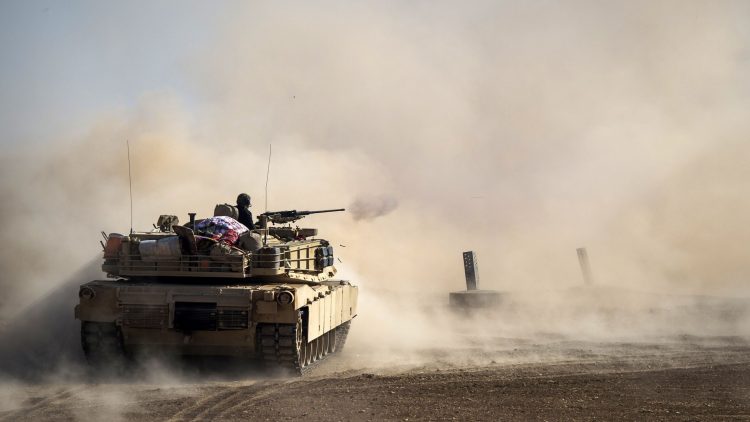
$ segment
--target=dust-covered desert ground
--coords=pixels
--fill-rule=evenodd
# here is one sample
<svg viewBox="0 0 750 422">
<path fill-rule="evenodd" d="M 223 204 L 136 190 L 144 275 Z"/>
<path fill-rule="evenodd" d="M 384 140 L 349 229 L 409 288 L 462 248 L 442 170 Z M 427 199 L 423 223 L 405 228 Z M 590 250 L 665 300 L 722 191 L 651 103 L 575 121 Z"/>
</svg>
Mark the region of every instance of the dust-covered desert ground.
<svg viewBox="0 0 750 422">
<path fill-rule="evenodd" d="M 744 420 L 750 417 L 750 340 L 738 338 L 684 338 L 636 343 L 579 342 L 552 340 L 531 342 L 518 339 L 496 339 L 492 348 L 452 350 L 422 350 L 426 364 L 368 368 L 368 357 L 363 351 L 351 350 L 322 363 L 304 378 L 290 378 L 251 367 L 239 374 L 217 368 L 182 379 L 177 374 L 171 381 L 159 380 L 147 371 L 126 380 L 98 379 L 70 383 L 62 379 L 48 383 L 17 386 L 11 391 L 4 387 L 1 418 L 9 421 L 68 420 L 72 421 L 119 420 L 166 421 L 241 420 L 597 420 Z"/>
<path fill-rule="evenodd" d="M 537 300 L 536 306 L 521 294 L 507 294 L 498 309 L 473 313 L 455 312 L 445 305 L 402 311 L 400 330 L 385 336 L 377 327 L 394 328 L 377 310 L 394 314 L 385 304 L 373 309 L 365 300 L 364 313 L 354 320 L 347 348 L 319 363 L 301 379 L 269 369 L 251 361 L 221 359 L 179 359 L 154 356 L 141 359 L 124 374 L 91 373 L 81 359 L 73 320 L 54 327 L 47 315 L 32 315 L 22 328 L 26 332 L 46 319 L 48 327 L 65 334 L 46 339 L 40 331 L 24 338 L 10 325 L 3 334 L 3 381 L 0 388 L 0 419 L 10 421 L 67 420 L 72 421 L 331 420 L 744 420 L 750 417 L 750 336 L 743 335 L 750 310 L 747 301 L 706 297 L 676 297 L 595 287 L 559 292 L 559 302 Z"/>
</svg>

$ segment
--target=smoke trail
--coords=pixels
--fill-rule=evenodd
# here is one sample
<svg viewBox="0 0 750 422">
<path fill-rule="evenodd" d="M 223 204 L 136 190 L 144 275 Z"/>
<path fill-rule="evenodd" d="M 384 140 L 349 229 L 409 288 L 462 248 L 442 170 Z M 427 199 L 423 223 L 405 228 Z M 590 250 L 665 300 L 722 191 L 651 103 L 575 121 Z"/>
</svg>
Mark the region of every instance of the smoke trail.
<svg viewBox="0 0 750 422">
<path fill-rule="evenodd" d="M 355 220 L 370 220 L 389 214 L 397 208 L 398 204 L 397 200 L 395 198 L 382 196 L 380 197 L 362 197 L 356 198 L 349 207 L 349 210 Z"/>
</svg>

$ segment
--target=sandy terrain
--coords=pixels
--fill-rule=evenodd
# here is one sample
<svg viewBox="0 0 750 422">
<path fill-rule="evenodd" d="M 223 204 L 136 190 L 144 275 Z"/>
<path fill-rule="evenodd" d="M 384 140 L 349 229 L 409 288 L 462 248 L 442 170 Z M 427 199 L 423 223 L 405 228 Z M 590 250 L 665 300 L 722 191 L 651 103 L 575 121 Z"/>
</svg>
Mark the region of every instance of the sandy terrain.
<svg viewBox="0 0 750 422">
<path fill-rule="evenodd" d="M 745 420 L 750 419 L 750 340 L 739 338 L 705 338 L 685 337 L 642 343 L 539 341 L 496 339 L 490 347 L 421 350 L 423 364 L 368 368 L 367 362 L 378 361 L 363 350 L 352 349 L 322 363 L 304 378 L 289 378 L 250 366 L 217 369 L 213 364 L 182 362 L 179 368 L 143 368 L 127 380 L 92 378 L 78 382 L 65 382 L 63 375 L 58 381 L 5 387 L 0 418 L 7 421 L 69 420 L 76 421 L 101 420 L 186 421 L 209 420 L 549 420 Z"/>
</svg>

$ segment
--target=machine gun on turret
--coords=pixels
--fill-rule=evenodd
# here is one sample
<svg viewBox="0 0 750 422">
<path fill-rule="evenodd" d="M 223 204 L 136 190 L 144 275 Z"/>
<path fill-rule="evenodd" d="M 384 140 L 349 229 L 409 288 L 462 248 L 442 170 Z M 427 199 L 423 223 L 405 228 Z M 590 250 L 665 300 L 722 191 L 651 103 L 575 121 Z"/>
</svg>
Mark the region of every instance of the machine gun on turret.
<svg viewBox="0 0 750 422">
<path fill-rule="evenodd" d="M 308 215 L 321 213 L 340 212 L 346 209 L 342 208 L 340 209 L 335 209 L 311 211 L 298 211 L 294 210 L 276 211 L 266 212 L 260 215 L 261 219 L 262 217 L 275 224 L 291 223 L 303 218 Z"/>
</svg>

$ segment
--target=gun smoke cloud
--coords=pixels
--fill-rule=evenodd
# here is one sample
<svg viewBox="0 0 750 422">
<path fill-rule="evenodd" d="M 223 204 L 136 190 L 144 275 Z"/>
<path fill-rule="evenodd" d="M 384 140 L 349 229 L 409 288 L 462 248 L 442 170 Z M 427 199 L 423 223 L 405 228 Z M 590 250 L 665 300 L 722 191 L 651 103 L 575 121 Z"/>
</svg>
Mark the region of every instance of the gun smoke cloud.
<svg viewBox="0 0 750 422">
<path fill-rule="evenodd" d="M 188 211 L 208 216 L 216 203 L 231 202 L 241 191 L 252 194 L 255 214 L 262 212 L 268 144 L 273 144 L 268 209 L 323 209 L 349 205 L 349 215 L 326 214 L 302 220 L 336 243 L 343 275 L 361 286 L 362 309 L 351 338 L 364 349 L 376 331 L 389 341 L 414 347 L 430 344 L 442 331 L 430 322 L 443 320 L 414 305 L 414 300 L 447 301 L 447 292 L 464 288 L 460 252 L 476 249 L 483 264 L 480 269 L 483 288 L 524 292 L 530 303 L 542 298 L 563 307 L 557 293 L 581 284 L 574 248 L 586 245 L 598 283 L 609 287 L 662 294 L 743 297 L 750 295 L 749 155 L 750 110 L 750 8 L 746 2 L 604 2 L 580 0 L 566 3 L 481 1 L 460 5 L 450 2 L 305 3 L 287 2 L 235 4 L 211 37 L 182 58 L 182 89 L 166 87 L 142 93 L 136 105 L 103 107 L 92 121 L 72 122 L 67 135 L 7 146 L 0 160 L 0 219 L 6 226 L 0 233 L 0 282 L 3 318 L 13 321 L 99 253 L 99 231 L 127 232 L 130 220 L 125 140 L 132 146 L 134 228 L 147 230 L 160 214 L 173 213 L 185 222 Z M 691 329 L 728 334 L 748 334 L 741 324 L 701 326 L 700 317 L 690 318 Z M 593 336 L 607 332 L 607 324 L 583 324 L 578 331 Z M 527 331 L 556 330 L 553 313 Z M 635 314 L 642 312 L 643 295 L 628 296 Z M 631 320 L 634 333 L 649 323 L 639 316 Z M 45 124 L 40 115 L 24 119 L 26 125 Z M 663 331 L 684 329 L 664 322 Z M 95 43 L 91 55 L 106 47 Z"/>
<path fill-rule="evenodd" d="M 397 208 L 398 204 L 397 200 L 395 198 L 384 196 L 364 197 L 356 198 L 354 202 L 352 202 L 348 209 L 355 221 L 362 220 L 370 220 L 389 214 Z"/>
</svg>

